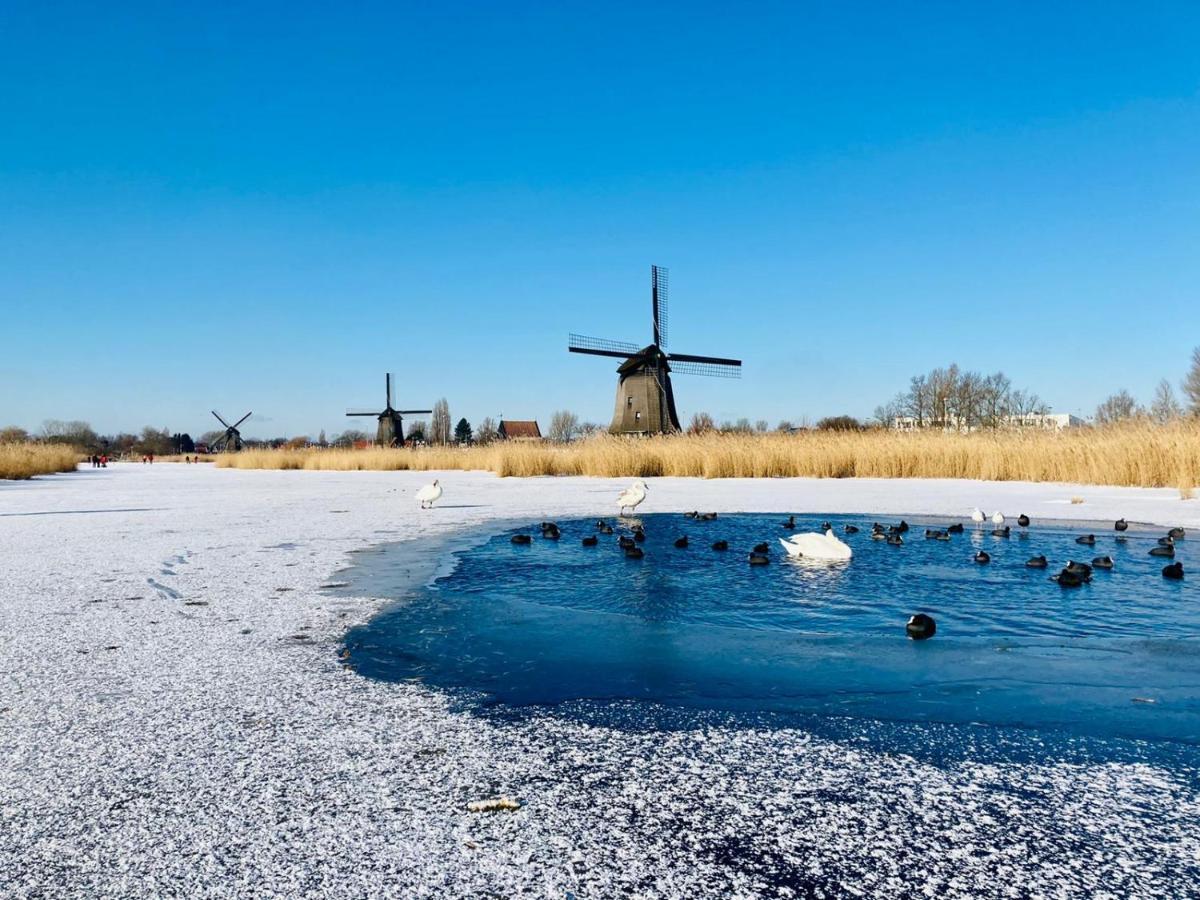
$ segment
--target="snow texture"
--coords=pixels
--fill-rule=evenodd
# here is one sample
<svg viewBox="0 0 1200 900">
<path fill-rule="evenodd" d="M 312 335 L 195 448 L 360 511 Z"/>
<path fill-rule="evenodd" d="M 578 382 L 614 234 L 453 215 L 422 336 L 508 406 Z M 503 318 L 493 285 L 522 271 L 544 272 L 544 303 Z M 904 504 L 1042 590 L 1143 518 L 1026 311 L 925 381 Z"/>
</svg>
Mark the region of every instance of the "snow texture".
<svg viewBox="0 0 1200 900">
<path fill-rule="evenodd" d="M 457 530 L 483 531 L 499 519 L 616 515 L 615 497 L 625 481 L 590 479 L 499 479 L 483 473 L 439 473 L 446 493 L 435 510 L 421 512 L 414 497 L 432 473 L 342 473 L 217 470 L 207 466 L 129 464 L 0 486 L 0 894 L 15 897 L 387 896 L 674 897 L 829 896 L 1170 897 L 1200 892 L 1200 795 L 1192 747 L 1179 765 L 1058 760 L 1006 764 L 967 752 L 945 765 L 874 749 L 869 741 L 697 718 L 666 729 L 626 727 L 558 714 L 475 716 L 421 685 L 369 682 L 339 664 L 340 637 L 380 608 L 381 599 L 337 597 L 322 588 L 355 550 L 385 541 L 426 540 Z M 951 481 L 651 480 L 646 509 L 965 515 L 971 506 L 1048 518 L 1116 519 L 1198 527 L 1200 508 L 1173 491 Z M 469 802 L 504 796 L 521 801 L 515 811 L 471 813 Z"/>
</svg>

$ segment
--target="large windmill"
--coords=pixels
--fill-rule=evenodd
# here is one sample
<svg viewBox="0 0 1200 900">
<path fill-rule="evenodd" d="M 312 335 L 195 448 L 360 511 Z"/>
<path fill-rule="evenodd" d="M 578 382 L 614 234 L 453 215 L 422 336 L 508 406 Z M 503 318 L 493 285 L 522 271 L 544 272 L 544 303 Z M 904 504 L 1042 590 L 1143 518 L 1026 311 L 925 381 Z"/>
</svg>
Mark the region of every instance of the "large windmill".
<svg viewBox="0 0 1200 900">
<path fill-rule="evenodd" d="M 619 375 L 614 416 L 609 431 L 618 434 L 668 433 L 681 430 L 675 406 L 670 374 L 677 373 L 736 378 L 740 377 L 741 360 L 667 352 L 667 299 L 668 273 L 664 267 L 651 266 L 651 293 L 653 322 L 652 343 L 639 349 L 637 344 L 570 334 L 569 352 L 611 357 L 625 360 L 617 369 Z"/>
<path fill-rule="evenodd" d="M 242 418 L 232 425 L 225 421 L 214 409 L 211 414 L 225 427 L 225 431 L 210 444 L 209 452 L 235 452 L 242 450 L 243 444 L 238 427 L 251 416 L 252 412 L 247 412 Z"/>
<path fill-rule="evenodd" d="M 369 416 L 378 418 L 378 425 L 376 442 L 382 446 L 395 446 L 402 445 L 404 440 L 403 415 L 430 415 L 433 410 L 397 410 L 392 407 L 392 373 L 387 373 L 385 378 L 386 382 L 386 405 L 382 411 L 360 410 L 347 410 L 346 416 Z"/>
</svg>

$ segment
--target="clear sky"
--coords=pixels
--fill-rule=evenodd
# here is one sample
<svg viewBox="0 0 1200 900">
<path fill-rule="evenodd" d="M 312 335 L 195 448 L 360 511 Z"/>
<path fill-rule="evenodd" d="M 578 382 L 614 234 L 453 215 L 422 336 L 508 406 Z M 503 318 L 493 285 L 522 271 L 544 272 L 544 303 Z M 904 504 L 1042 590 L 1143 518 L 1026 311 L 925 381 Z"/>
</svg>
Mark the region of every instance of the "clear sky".
<svg viewBox="0 0 1200 900">
<path fill-rule="evenodd" d="M 602 423 L 611 417 L 615 361 L 566 353 L 567 332 L 649 342 L 648 265 L 671 268 L 671 349 L 745 359 L 742 381 L 678 376 L 679 413 L 770 419 L 869 414 L 917 372 L 948 363 L 1007 374 L 1061 411 L 1085 413 L 1121 386 L 1148 401 L 1158 378 L 1179 379 L 1200 336 L 1200 4 L 1184 3 L 935 4 L 769 3 L 78 4 L 0 2 L 0 422 L 36 427 L 46 418 L 84 418 L 105 433 L 150 424 L 198 433 L 215 425 L 207 410 L 257 413 L 248 436 L 294 435 L 362 426 L 343 410 L 382 401 L 382 373 L 396 371 L 404 406 L 448 398 L 453 416 L 540 418 L 563 406 Z"/>
</svg>

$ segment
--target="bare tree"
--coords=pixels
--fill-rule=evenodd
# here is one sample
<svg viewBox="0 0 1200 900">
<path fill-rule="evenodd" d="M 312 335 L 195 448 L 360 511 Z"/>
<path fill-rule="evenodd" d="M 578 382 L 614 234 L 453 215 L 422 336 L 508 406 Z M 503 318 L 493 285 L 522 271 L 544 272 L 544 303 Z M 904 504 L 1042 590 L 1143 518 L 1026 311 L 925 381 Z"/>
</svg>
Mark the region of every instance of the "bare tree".
<svg viewBox="0 0 1200 900">
<path fill-rule="evenodd" d="M 925 375 L 911 377 L 909 390 L 905 398 L 905 414 L 912 418 L 918 428 L 930 423 L 932 407 L 930 389 Z"/>
<path fill-rule="evenodd" d="M 983 378 L 981 386 L 980 395 L 980 409 L 979 424 L 994 429 L 1000 427 L 1010 413 L 1009 399 L 1011 392 L 1011 382 L 1001 371 Z"/>
<path fill-rule="evenodd" d="M 98 440 L 98 436 L 88 422 L 76 420 L 71 421 L 47 420 L 42 425 L 42 437 L 47 443 L 67 444 L 84 448 L 96 447 Z"/>
<path fill-rule="evenodd" d="M 1200 416 L 1200 346 L 1193 350 L 1190 368 L 1182 384 L 1182 389 L 1186 399 L 1187 411 L 1194 416 Z"/>
<path fill-rule="evenodd" d="M 1013 389 L 1010 379 L 1002 371 L 985 376 L 977 372 L 961 370 L 955 363 L 912 378 L 907 391 L 899 395 L 892 401 L 876 408 L 874 417 L 881 425 L 892 426 L 897 418 L 908 416 L 916 427 L 936 427 L 945 429 L 968 430 L 980 427 L 997 428 L 1010 422 L 1014 417 L 1047 411 L 1047 407 L 1033 394 Z"/>
<path fill-rule="evenodd" d="M 715 423 L 711 415 L 705 412 L 698 412 L 693 415 L 687 429 L 689 434 L 703 434 L 715 430 Z"/>
<path fill-rule="evenodd" d="M 1015 390 L 1010 394 L 1010 413 L 1017 416 L 1046 415 L 1050 409 L 1034 392 Z"/>
<path fill-rule="evenodd" d="M 906 395 L 898 394 L 894 399 L 876 407 L 873 414 L 873 419 L 881 426 L 890 428 L 896 426 L 896 420 L 906 415 Z"/>
<path fill-rule="evenodd" d="M 1181 418 L 1183 414 L 1183 409 L 1176 397 L 1170 382 L 1166 379 L 1162 379 L 1156 389 L 1155 396 L 1150 408 L 1150 414 L 1153 419 L 1160 424 L 1166 424 Z"/>
<path fill-rule="evenodd" d="M 448 404 L 444 397 L 435 402 L 431 416 L 429 434 L 429 443 L 444 445 L 451 442 L 452 426 Z"/>
<path fill-rule="evenodd" d="M 769 430 L 769 422 L 764 419 L 760 419 L 755 422 L 755 432 L 764 433 Z"/>
<path fill-rule="evenodd" d="M 495 420 L 491 417 L 484 417 L 475 430 L 475 442 L 480 445 L 487 445 L 498 439 L 498 429 Z"/>
<path fill-rule="evenodd" d="M 1104 400 L 1097 408 L 1095 415 L 1096 422 L 1100 425 L 1111 425 L 1135 417 L 1143 412 L 1128 390 L 1122 389 Z"/>
<path fill-rule="evenodd" d="M 25 429 L 18 426 L 8 426 L 0 429 L 0 444 L 6 444 L 24 443 L 30 441 L 31 437 Z"/>
<path fill-rule="evenodd" d="M 548 431 L 548 436 L 551 441 L 559 443 L 569 443 L 577 434 L 579 430 L 579 420 L 577 415 L 568 410 L 555 411 L 551 418 Z"/>
</svg>

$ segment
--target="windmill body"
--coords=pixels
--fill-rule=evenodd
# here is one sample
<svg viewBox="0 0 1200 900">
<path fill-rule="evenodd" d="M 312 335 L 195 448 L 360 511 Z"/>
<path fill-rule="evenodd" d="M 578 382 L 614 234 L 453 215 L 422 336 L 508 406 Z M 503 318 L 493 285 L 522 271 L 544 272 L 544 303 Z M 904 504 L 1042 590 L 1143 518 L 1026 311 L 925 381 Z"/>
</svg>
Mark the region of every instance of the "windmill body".
<svg viewBox="0 0 1200 900">
<path fill-rule="evenodd" d="M 392 373 L 387 373 L 385 377 L 386 393 L 386 407 L 380 411 L 358 410 L 347 410 L 346 416 L 368 416 L 378 418 L 376 443 L 385 447 L 402 446 L 404 441 L 403 422 L 403 415 L 430 415 L 433 410 L 396 410 L 392 404 Z"/>
<path fill-rule="evenodd" d="M 667 433 L 681 430 L 669 376 L 670 368 L 665 355 L 657 347 L 649 346 L 640 351 L 618 367 L 618 381 L 614 412 L 610 432 L 622 434 L 647 433 Z"/>
<path fill-rule="evenodd" d="M 652 343 L 640 348 L 636 344 L 571 334 L 568 348 L 570 352 L 611 357 L 624 360 L 617 370 L 618 380 L 613 419 L 609 431 L 615 434 L 644 434 L 677 432 L 681 430 L 670 376 L 672 372 L 720 377 L 740 377 L 741 360 L 667 352 L 667 269 L 657 266 L 651 266 L 651 293 L 653 322 Z"/>
</svg>

